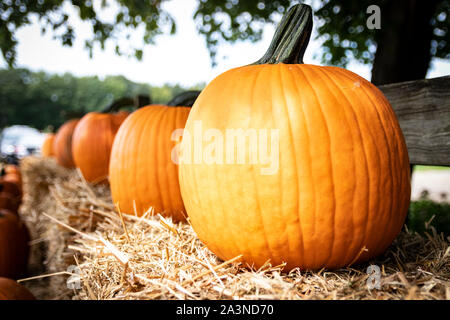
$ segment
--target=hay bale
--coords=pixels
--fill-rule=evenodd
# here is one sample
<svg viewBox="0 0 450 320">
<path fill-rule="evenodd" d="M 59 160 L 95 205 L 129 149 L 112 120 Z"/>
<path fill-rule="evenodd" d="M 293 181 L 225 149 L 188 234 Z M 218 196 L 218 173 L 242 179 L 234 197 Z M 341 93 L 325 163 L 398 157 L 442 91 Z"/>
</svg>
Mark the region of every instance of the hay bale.
<svg viewBox="0 0 450 320">
<path fill-rule="evenodd" d="M 47 255 L 44 263 L 47 267 L 47 272 L 59 274 L 52 277 L 51 288 L 53 296 L 68 297 L 75 299 L 446 299 L 450 299 L 450 238 L 439 235 L 431 228 L 425 236 L 403 231 L 385 254 L 370 262 L 333 271 L 323 270 L 312 272 L 295 269 L 288 273 L 282 272 L 283 266 L 272 266 L 268 264 L 257 270 L 240 264 L 237 257 L 229 261 L 221 261 L 199 241 L 190 225 L 181 223 L 175 224 L 169 219 L 149 213 L 140 218 L 132 213 L 120 213 L 113 207 L 108 188 L 104 186 L 90 186 L 75 171 L 55 173 L 48 181 L 48 194 L 35 193 L 50 200 L 42 203 L 34 199 L 35 208 L 28 207 L 27 211 L 37 210 L 34 216 L 30 213 L 29 220 L 36 219 L 41 226 L 40 233 L 47 244 Z M 80 276 L 71 278 L 80 281 L 80 289 L 67 290 L 67 267 L 76 263 Z M 380 275 L 380 289 L 368 289 L 368 281 L 373 277 L 366 271 L 370 264 L 379 266 Z M 38 166 L 54 166 L 39 160 L 33 164 L 39 173 Z"/>
<path fill-rule="evenodd" d="M 29 276 L 36 276 L 47 273 L 52 264 L 48 260 L 49 247 L 54 247 L 55 240 L 48 236 L 54 226 L 48 223 L 47 219 L 43 219 L 42 212 L 47 211 L 54 212 L 56 209 L 55 199 L 50 195 L 50 190 L 56 184 L 68 179 L 73 172 L 58 166 L 53 159 L 44 159 L 36 157 L 28 157 L 21 160 L 20 166 L 23 179 L 23 186 L 24 194 L 22 206 L 20 207 L 19 214 L 30 230 L 31 240 L 30 247 Z M 52 278 L 43 278 L 38 280 L 24 283 L 32 292 L 37 298 L 46 299 L 56 298 L 50 284 Z"/>
</svg>

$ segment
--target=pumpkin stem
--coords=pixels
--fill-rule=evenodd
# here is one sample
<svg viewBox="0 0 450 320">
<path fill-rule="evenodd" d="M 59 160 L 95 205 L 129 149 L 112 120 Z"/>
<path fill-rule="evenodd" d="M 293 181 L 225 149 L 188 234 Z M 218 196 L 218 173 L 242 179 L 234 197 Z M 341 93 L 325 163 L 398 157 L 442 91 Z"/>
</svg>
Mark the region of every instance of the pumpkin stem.
<svg viewBox="0 0 450 320">
<path fill-rule="evenodd" d="M 177 95 L 171 100 L 166 104 L 169 106 L 179 106 L 192 107 L 192 106 L 195 102 L 197 98 L 200 93 L 200 91 L 192 90 L 190 91 L 186 91 L 181 93 Z"/>
<path fill-rule="evenodd" d="M 303 64 L 303 56 L 309 41 L 312 29 L 313 20 L 312 17 L 312 10 L 310 6 L 303 4 L 297 4 L 290 8 L 283 17 L 276 30 L 271 43 L 266 53 L 261 59 L 254 63 L 254 65 L 263 64 L 276 64 L 280 63 L 291 64 Z"/>
<path fill-rule="evenodd" d="M 101 111 L 99 112 L 104 113 L 109 113 L 117 111 L 122 108 L 125 107 L 131 106 L 139 108 L 143 106 L 145 106 L 151 104 L 151 99 L 149 96 L 145 95 L 137 95 L 139 96 L 133 98 L 127 97 L 119 99 L 115 101 L 110 105 Z"/>
</svg>

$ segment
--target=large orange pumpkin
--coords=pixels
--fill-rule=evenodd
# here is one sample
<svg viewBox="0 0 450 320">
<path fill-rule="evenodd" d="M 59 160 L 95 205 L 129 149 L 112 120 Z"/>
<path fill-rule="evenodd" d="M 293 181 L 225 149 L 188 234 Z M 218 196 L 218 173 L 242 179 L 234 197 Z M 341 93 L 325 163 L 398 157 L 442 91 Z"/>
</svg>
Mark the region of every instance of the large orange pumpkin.
<svg viewBox="0 0 450 320">
<path fill-rule="evenodd" d="M 31 292 L 27 288 L 13 280 L 8 278 L 0 277 L 0 300 L 35 300 L 35 298 Z"/>
<path fill-rule="evenodd" d="M 29 252 L 29 244 L 30 238 L 28 230 L 24 223 L 20 221 L 18 217 L 13 213 L 7 210 L 0 209 L 0 277 L 17 278 L 25 274 L 27 267 Z"/>
<path fill-rule="evenodd" d="M 108 177 L 109 159 L 114 138 L 121 124 L 129 114 L 128 112 L 119 112 L 114 114 L 108 113 L 90 112 L 83 117 L 77 125 L 73 134 L 72 143 L 72 153 L 75 164 L 80 170 L 86 180 L 90 182 L 102 182 L 106 181 Z"/>
<path fill-rule="evenodd" d="M 155 213 L 160 213 L 166 216 L 170 216 L 177 221 L 184 220 L 184 208 L 179 189 L 178 174 L 178 167 L 172 160 L 172 150 L 176 145 L 176 141 L 172 141 L 172 133 L 176 130 L 184 127 L 190 108 L 187 101 L 197 96 L 199 92 L 188 92 L 183 94 L 183 99 L 177 97 L 167 105 L 150 105 L 133 112 L 123 123 L 117 133 L 112 147 L 109 174 L 111 191 L 114 203 L 118 205 L 123 212 L 133 214 L 136 207 L 136 213 L 140 216 L 152 206 Z"/>
<path fill-rule="evenodd" d="M 208 84 L 196 101 L 188 118 L 181 146 L 182 154 L 179 172 L 182 197 L 193 228 L 205 245 L 224 260 L 243 254 L 242 262 L 259 267 L 269 260 L 274 266 L 286 262 L 286 269 L 297 267 L 304 269 L 336 268 L 363 261 L 376 256 L 386 250 L 402 228 L 410 199 L 409 159 L 403 135 L 391 106 L 380 90 L 360 76 L 341 68 L 303 64 L 302 60 L 312 26 L 312 11 L 308 5 L 296 5 L 288 11 L 277 29 L 273 42 L 265 56 L 254 64 L 230 70 L 220 75 Z M 203 133 L 210 129 L 218 131 L 231 146 L 207 161 L 194 161 L 187 156 L 195 147 L 195 128 L 200 125 Z M 241 129 L 237 137 L 246 140 L 239 145 L 226 137 L 229 129 Z M 236 163 L 234 151 L 243 153 L 245 162 Z M 255 131 L 257 139 L 249 140 Z"/>
<path fill-rule="evenodd" d="M 48 133 L 42 145 L 41 149 L 41 153 L 44 158 L 48 158 L 54 156 L 53 147 L 54 140 L 55 136 L 55 134 L 50 133 L 49 135 Z"/>
<path fill-rule="evenodd" d="M 79 119 L 73 119 L 68 121 L 59 128 L 54 139 L 53 146 L 53 150 L 57 163 L 62 166 L 68 168 L 74 168 L 75 164 L 73 160 L 72 151 L 72 136 Z"/>
</svg>

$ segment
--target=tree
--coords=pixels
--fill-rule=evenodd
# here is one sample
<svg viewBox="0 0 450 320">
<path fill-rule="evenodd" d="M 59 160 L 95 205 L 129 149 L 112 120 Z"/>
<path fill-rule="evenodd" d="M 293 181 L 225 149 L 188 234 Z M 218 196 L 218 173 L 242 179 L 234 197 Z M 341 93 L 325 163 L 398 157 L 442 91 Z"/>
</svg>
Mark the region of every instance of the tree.
<svg viewBox="0 0 450 320">
<path fill-rule="evenodd" d="M 344 6 L 337 1 L 330 0 L 315 13 L 323 22 L 318 30 L 320 35 L 325 36 L 323 61 L 344 67 L 352 57 L 364 63 L 373 63 L 372 72 L 372 82 L 378 85 L 389 83 L 425 78 L 432 57 L 450 59 L 450 1 L 430 0 L 426 1 L 418 0 L 397 0 L 393 1 L 385 0 L 358 0 L 346 1 Z M 381 12 L 381 28 L 371 30 L 366 27 L 367 14 L 365 9 L 373 4 L 378 5 Z"/>
<path fill-rule="evenodd" d="M 205 85 L 201 84 L 188 88 L 184 88 L 178 85 L 165 85 L 161 87 L 153 87 L 147 84 L 133 82 L 121 76 L 110 76 L 102 80 L 95 76 L 78 78 L 68 73 L 61 75 L 54 75 L 43 72 L 31 72 L 25 69 L 0 70 L 0 129 L 7 126 L 18 124 L 28 125 L 41 130 L 45 129 L 49 126 L 56 128 L 69 119 L 75 117 L 80 117 L 87 112 L 102 110 L 116 100 L 125 97 L 135 97 L 141 94 L 151 96 L 153 103 L 167 103 L 174 96 L 182 91 L 200 89 Z"/>
<path fill-rule="evenodd" d="M 76 9 L 80 18 L 91 25 L 92 31 L 92 37 L 85 40 L 85 46 L 91 54 L 95 45 L 99 45 L 103 50 L 107 39 L 116 39 L 115 50 L 117 54 L 133 55 L 139 59 L 142 57 L 142 49 L 134 47 L 130 41 L 130 47 L 125 51 L 117 45 L 117 38 L 119 33 L 125 31 L 127 40 L 131 40 L 131 32 L 143 25 L 145 29 L 142 41 L 146 44 L 152 43 L 156 35 L 163 34 L 175 34 L 176 28 L 174 20 L 160 5 L 165 1 L 153 0 L 146 1 L 134 0 L 118 0 L 114 3 L 119 7 L 111 21 L 101 17 L 101 13 L 110 5 L 112 1 L 74 0 L 69 1 L 59 0 L 5 0 L 0 2 L 0 48 L 5 59 L 10 66 L 14 65 L 16 57 L 16 50 L 17 42 L 15 34 L 19 28 L 31 23 L 33 17 L 37 17 L 42 25 L 42 32 L 44 33 L 51 29 L 55 38 L 60 40 L 63 45 L 71 46 L 75 38 L 75 31 L 69 19 L 69 9 Z"/>
<path fill-rule="evenodd" d="M 321 55 L 323 63 L 345 67 L 350 60 L 354 59 L 367 64 L 373 63 L 373 83 L 378 84 L 424 78 L 432 57 L 450 59 L 450 0 L 349 0 L 343 1 L 333 0 L 311 1 L 304 2 L 314 4 L 318 27 L 319 38 L 323 40 L 323 51 Z M 77 8 L 81 19 L 90 23 L 92 27 L 93 37 L 85 42 L 86 47 L 92 54 L 92 48 L 96 45 L 103 47 L 108 38 L 114 41 L 123 28 L 127 35 L 141 26 L 146 26 L 142 44 L 152 43 L 158 34 L 172 34 L 177 30 L 173 17 L 164 9 L 163 2 L 170 0 L 115 0 L 118 9 L 112 21 L 103 20 L 100 13 L 110 1 L 52 0 L 5 0 L 0 3 L 0 48 L 7 62 L 12 66 L 15 60 L 16 41 L 14 34 L 20 27 L 29 23 L 32 16 L 38 16 L 46 29 L 52 29 L 54 35 L 66 45 L 71 45 L 75 36 L 74 31 L 68 18 L 68 5 Z M 264 24 L 277 22 L 283 12 L 298 0 L 198 0 L 198 4 L 193 18 L 197 21 L 198 30 L 204 37 L 214 65 L 217 50 L 222 42 L 257 41 L 261 39 Z M 367 9 L 370 5 L 377 5 L 381 11 L 381 29 L 369 29 L 366 24 L 368 18 Z M 142 49 L 130 43 L 128 51 L 116 45 L 116 52 L 142 58 Z"/>
</svg>

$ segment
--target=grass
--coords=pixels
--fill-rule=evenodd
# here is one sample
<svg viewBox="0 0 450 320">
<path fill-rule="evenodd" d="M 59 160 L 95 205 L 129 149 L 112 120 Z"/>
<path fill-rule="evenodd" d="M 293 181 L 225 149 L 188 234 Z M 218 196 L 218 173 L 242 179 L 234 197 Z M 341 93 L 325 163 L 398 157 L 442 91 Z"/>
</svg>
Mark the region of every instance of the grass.
<svg viewBox="0 0 450 320">
<path fill-rule="evenodd" d="M 409 210 L 407 225 L 410 230 L 423 234 L 431 226 L 435 228 L 438 233 L 444 233 L 445 236 L 450 236 L 450 203 L 444 202 L 435 202 L 431 200 L 425 195 L 420 200 L 411 202 Z"/>
<path fill-rule="evenodd" d="M 444 171 L 446 170 L 450 170 L 450 167 L 444 166 L 429 166 L 419 165 L 415 165 L 414 168 L 415 171 L 429 171 L 440 170 Z"/>
</svg>

